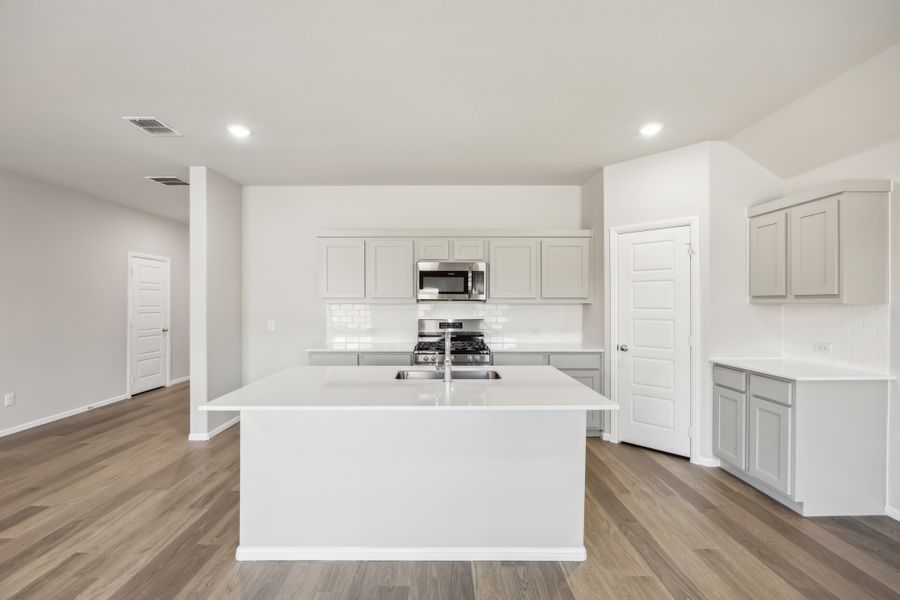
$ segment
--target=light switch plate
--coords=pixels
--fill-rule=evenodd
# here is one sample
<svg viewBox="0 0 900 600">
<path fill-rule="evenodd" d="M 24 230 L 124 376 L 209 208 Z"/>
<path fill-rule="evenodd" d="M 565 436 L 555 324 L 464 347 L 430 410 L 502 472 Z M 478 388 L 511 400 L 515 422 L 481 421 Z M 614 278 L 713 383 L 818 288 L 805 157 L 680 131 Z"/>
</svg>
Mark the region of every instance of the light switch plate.
<svg viewBox="0 0 900 600">
<path fill-rule="evenodd" d="M 276 331 L 276 327 L 275 320 L 270 320 L 268 321 L 267 322 L 267 331 L 272 332 Z"/>
<path fill-rule="evenodd" d="M 4 406 L 9 407 L 14 406 L 16 402 L 15 393 L 6 393 L 4 396 Z"/>
</svg>

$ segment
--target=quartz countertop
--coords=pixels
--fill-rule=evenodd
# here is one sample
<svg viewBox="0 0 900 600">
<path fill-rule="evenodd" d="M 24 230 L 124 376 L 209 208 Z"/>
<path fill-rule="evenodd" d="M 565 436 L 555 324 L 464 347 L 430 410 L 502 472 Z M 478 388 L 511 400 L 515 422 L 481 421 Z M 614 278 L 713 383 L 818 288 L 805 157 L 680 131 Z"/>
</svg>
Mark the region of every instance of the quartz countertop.
<svg viewBox="0 0 900 600">
<path fill-rule="evenodd" d="M 618 410 L 617 404 L 550 366 L 505 366 L 488 368 L 501 374 L 500 380 L 454 380 L 449 386 L 441 380 L 395 380 L 398 367 L 364 366 L 294 366 L 254 382 L 200 406 L 202 411 L 234 411 L 239 410 L 272 411 L 411 410 L 504 410 L 513 411 Z M 402 370 L 435 370 L 427 367 L 410 367 Z M 480 370 L 480 368 L 460 367 L 453 370 Z"/>
<path fill-rule="evenodd" d="M 732 357 L 709 358 L 711 363 L 794 381 L 883 381 L 894 380 L 893 376 L 887 373 L 882 373 L 815 362 L 783 358 L 754 358 Z"/>
</svg>

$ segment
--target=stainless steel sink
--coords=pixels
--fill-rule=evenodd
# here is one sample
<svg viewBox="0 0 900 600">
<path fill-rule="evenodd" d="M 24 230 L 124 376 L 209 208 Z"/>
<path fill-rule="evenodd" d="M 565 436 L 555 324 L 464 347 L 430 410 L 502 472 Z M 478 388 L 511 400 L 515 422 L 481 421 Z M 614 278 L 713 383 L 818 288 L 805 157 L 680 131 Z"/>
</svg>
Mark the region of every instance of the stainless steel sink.
<svg viewBox="0 0 900 600">
<path fill-rule="evenodd" d="M 441 371 L 411 370 L 397 371 L 395 379 L 410 380 L 442 380 L 445 374 Z M 452 379 L 457 380 L 469 380 L 473 379 L 480 380 L 496 380 L 502 378 L 497 371 L 455 370 L 452 373 Z"/>
</svg>

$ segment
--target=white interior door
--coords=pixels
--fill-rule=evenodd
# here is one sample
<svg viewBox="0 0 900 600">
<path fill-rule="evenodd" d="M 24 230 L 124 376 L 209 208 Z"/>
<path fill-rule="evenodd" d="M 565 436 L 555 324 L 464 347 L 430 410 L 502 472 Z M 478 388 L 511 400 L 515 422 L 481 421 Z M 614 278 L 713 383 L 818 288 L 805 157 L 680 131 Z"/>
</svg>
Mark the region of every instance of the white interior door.
<svg viewBox="0 0 900 600">
<path fill-rule="evenodd" d="M 136 256 L 132 256 L 130 268 L 130 347 L 131 393 L 135 394 L 151 389 L 168 385 L 168 375 L 169 283 L 169 260 Z"/>
<path fill-rule="evenodd" d="M 690 265 L 690 227 L 682 226 L 622 234 L 618 236 L 616 342 L 615 357 L 617 373 L 616 398 L 621 407 L 618 418 L 619 440 L 685 456 L 690 456 L 690 322 L 691 316 Z"/>
</svg>

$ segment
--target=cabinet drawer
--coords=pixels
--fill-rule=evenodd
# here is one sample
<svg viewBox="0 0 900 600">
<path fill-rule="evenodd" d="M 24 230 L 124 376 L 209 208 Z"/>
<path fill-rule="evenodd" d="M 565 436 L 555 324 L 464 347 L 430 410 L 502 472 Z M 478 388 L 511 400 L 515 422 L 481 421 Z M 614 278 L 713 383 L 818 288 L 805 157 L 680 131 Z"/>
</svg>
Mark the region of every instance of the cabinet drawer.
<svg viewBox="0 0 900 600">
<path fill-rule="evenodd" d="M 318 353 L 309 353 L 309 365 L 314 366 L 358 366 L 358 357 L 357 353 L 332 352 L 322 352 Z"/>
<path fill-rule="evenodd" d="M 411 366 L 411 355 L 407 353 L 361 353 L 359 356 L 359 366 Z"/>
<path fill-rule="evenodd" d="M 755 374 L 750 374 L 750 394 L 757 397 L 762 398 L 788 406 L 792 405 L 792 383 L 787 381 L 775 379 Z"/>
<path fill-rule="evenodd" d="M 600 369 L 601 363 L 601 358 L 599 354 L 549 354 L 549 364 L 560 369 Z"/>
<path fill-rule="evenodd" d="M 520 366 L 547 365 L 546 355 L 533 353 L 499 353 L 493 355 L 493 364 L 500 366 Z"/>
<path fill-rule="evenodd" d="M 746 379 L 747 375 L 745 372 L 716 365 L 713 369 L 713 378 L 714 384 L 729 388 L 742 392 L 746 392 Z"/>
</svg>

